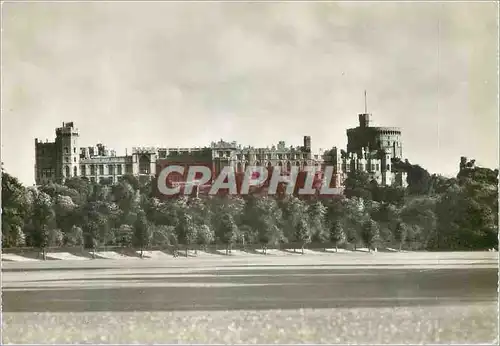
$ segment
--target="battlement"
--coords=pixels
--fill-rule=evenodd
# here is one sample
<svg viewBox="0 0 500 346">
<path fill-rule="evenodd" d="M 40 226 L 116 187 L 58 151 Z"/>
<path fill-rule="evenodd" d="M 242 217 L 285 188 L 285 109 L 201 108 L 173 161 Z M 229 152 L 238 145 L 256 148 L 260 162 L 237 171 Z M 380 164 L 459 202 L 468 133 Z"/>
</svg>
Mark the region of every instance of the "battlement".
<svg viewBox="0 0 500 346">
<path fill-rule="evenodd" d="M 67 135 L 72 135 L 77 136 L 79 135 L 79 131 L 78 129 L 74 127 L 74 123 L 72 122 L 66 122 L 68 123 L 63 122 L 62 127 L 60 127 L 56 128 L 56 136 Z"/>
</svg>

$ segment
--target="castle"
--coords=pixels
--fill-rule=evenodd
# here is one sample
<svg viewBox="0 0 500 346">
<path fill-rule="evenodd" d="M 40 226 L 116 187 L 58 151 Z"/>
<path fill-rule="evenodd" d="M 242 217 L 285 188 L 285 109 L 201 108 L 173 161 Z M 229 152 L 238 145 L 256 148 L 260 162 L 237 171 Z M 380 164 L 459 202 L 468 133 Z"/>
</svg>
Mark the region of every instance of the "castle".
<svg viewBox="0 0 500 346">
<path fill-rule="evenodd" d="M 79 146 L 80 133 L 73 122 L 62 123 L 62 127 L 56 128 L 56 137 L 54 142 L 35 140 L 35 178 L 37 186 L 55 182 L 61 183 L 69 177 L 84 177 L 94 182 L 114 184 L 120 177 L 126 174 L 136 175 L 139 179 L 152 179 L 165 163 L 194 162 L 202 162 L 211 164 L 216 174 L 226 166 L 233 166 L 236 172 L 243 172 L 247 166 L 281 167 L 282 171 L 289 171 L 292 166 L 302 169 L 306 166 L 322 167 L 328 165 L 335 167 L 332 187 L 341 187 L 348 173 L 355 170 L 367 172 L 379 185 L 406 186 L 406 177 L 404 172 L 398 172 L 393 169 L 390 159 L 402 157 L 401 130 L 397 128 L 370 126 L 370 114 L 359 114 L 359 126 L 347 130 L 348 143 L 346 152 L 335 147 L 330 150 L 312 151 L 310 136 L 303 136 L 303 146 L 286 146 L 282 140 L 276 145 L 264 148 L 244 147 L 234 142 L 212 142 L 210 146 L 199 148 L 159 147 L 133 147 L 131 154 L 117 156 L 115 151 L 107 148 L 102 144 L 89 147 Z"/>
</svg>

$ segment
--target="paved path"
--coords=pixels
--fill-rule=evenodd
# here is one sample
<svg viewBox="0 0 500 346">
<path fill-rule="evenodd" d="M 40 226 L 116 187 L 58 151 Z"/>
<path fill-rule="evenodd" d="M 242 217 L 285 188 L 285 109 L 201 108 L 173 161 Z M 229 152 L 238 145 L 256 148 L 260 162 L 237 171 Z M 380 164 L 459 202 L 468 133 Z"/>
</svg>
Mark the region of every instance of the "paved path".
<svg viewBox="0 0 500 346">
<path fill-rule="evenodd" d="M 489 342 L 496 331 L 495 310 L 497 302 L 497 260 L 489 255 L 471 255 L 467 260 L 460 256 L 448 254 L 440 257 L 433 255 L 407 258 L 379 256 L 339 258 L 336 262 L 300 257 L 293 259 L 275 259 L 271 262 L 237 261 L 214 262 L 185 259 L 181 261 L 127 261 L 119 266 L 113 261 L 93 261 L 73 263 L 27 263 L 3 268 L 3 289 L 4 335 L 12 342 L 46 342 L 42 340 L 26 339 L 27 335 L 18 331 L 26 326 L 23 321 L 31 320 L 41 330 L 30 337 L 44 338 L 48 342 L 75 342 L 82 339 L 93 342 L 223 342 L 332 342 L 405 342 L 406 338 L 419 343 L 415 335 L 398 334 L 407 319 L 412 318 L 416 324 L 427 325 L 428 331 L 414 330 L 418 337 L 432 332 L 425 342 Z M 132 328 L 117 335 L 109 329 L 92 330 L 88 336 L 71 334 L 73 339 L 49 338 L 54 330 L 54 318 L 67 327 L 60 330 L 73 330 L 78 322 L 83 329 L 81 318 L 85 317 L 88 324 L 93 325 L 104 315 L 110 316 L 109 323 L 123 318 L 124 314 L 130 314 L 126 323 Z M 327 321 L 336 314 L 346 323 L 341 331 L 321 330 L 310 321 Z M 237 326 L 217 335 L 208 330 L 222 320 L 228 321 L 230 311 Z M 211 316 L 206 324 L 206 334 L 184 334 L 188 323 L 201 324 L 206 316 Z M 372 323 L 384 325 L 384 317 L 394 325 L 381 334 L 373 331 Z M 157 318 L 171 324 L 160 333 L 157 326 L 151 329 Z M 351 335 L 349 328 L 364 329 L 367 335 Z M 150 330 L 152 334 L 134 334 L 133 329 Z M 285 330 L 282 334 L 271 334 L 276 326 Z M 458 322 L 463 332 L 448 333 L 455 328 Z M 255 329 L 263 320 L 267 321 L 265 326 Z M 389 310 L 399 319 L 389 318 Z M 372 317 L 359 320 L 360 314 Z M 162 313 L 172 314 L 167 319 Z M 277 316 L 273 311 L 282 311 Z M 185 322 L 176 324 L 177 319 Z M 430 317 L 423 317 L 433 311 Z"/>
<path fill-rule="evenodd" d="M 493 302 L 497 296 L 497 271 L 493 269 L 378 269 L 339 269 L 333 268 L 311 269 L 303 268 L 297 269 L 281 267 L 270 270 L 262 268 L 235 268 L 231 270 L 208 270 L 188 273 L 170 273 L 167 269 L 143 274 L 140 270 L 116 270 L 112 273 L 86 274 L 79 277 L 66 277 L 58 273 L 52 273 L 14 282 L 4 282 L 3 312 L 24 312 L 137 311 L 223 310 L 246 309 L 279 309 L 322 308 L 461 304 L 472 302 Z"/>
</svg>

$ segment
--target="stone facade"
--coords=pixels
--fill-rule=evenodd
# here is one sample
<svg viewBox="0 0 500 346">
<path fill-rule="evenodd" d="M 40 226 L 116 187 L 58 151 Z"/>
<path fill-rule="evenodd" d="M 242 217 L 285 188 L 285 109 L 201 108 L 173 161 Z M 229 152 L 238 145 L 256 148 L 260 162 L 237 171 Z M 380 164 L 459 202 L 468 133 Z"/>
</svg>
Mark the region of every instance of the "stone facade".
<svg viewBox="0 0 500 346">
<path fill-rule="evenodd" d="M 283 167 L 283 171 L 297 165 L 301 170 L 306 166 L 315 166 L 320 167 L 323 163 L 323 151 L 313 152 L 311 148 L 311 140 L 310 136 L 304 136 L 303 146 L 286 146 L 284 142 L 280 142 L 275 146 L 264 148 L 244 147 L 234 142 L 212 142 L 210 146 L 197 148 L 163 147 L 133 147 L 131 155 L 117 156 L 115 151 L 107 149 L 104 145 L 98 144 L 92 147 L 79 147 L 79 131 L 74 126 L 72 121 L 56 129 L 56 141 L 43 143 L 35 139 L 35 147 L 36 157 L 35 170 L 36 184 L 40 185 L 52 182 L 64 182 L 65 178 L 77 176 L 85 177 L 94 182 L 100 182 L 107 181 L 111 183 L 117 182 L 119 177 L 128 173 L 143 178 L 150 178 L 156 175 L 158 169 L 167 162 L 184 162 L 189 163 L 198 162 L 211 163 L 216 175 L 226 166 L 234 167 L 237 172 L 243 172 L 247 166 Z"/>
<path fill-rule="evenodd" d="M 346 174 L 352 171 L 357 170 L 364 171 L 370 174 L 371 178 L 376 181 L 379 185 L 393 185 L 406 187 L 406 172 L 396 170 L 392 164 L 392 159 L 402 159 L 403 155 L 401 137 L 402 132 L 399 128 L 393 127 L 372 127 L 370 119 L 372 114 L 359 114 L 359 126 L 347 130 L 348 143 L 347 144 L 347 151 L 341 153 L 341 157 L 342 171 Z"/>
<path fill-rule="evenodd" d="M 133 147 L 131 154 L 117 156 L 115 151 L 108 149 L 102 144 L 90 147 L 80 146 L 78 130 L 71 121 L 56 129 L 56 137 L 54 142 L 41 142 L 35 138 L 35 153 L 36 157 L 35 170 L 36 184 L 40 185 L 52 182 L 62 183 L 68 177 L 85 177 L 94 182 L 116 183 L 119 177 L 128 174 L 137 176 L 141 179 L 151 179 L 168 163 L 200 163 L 209 164 L 216 176 L 225 166 L 233 166 L 236 172 L 241 173 L 249 166 L 281 167 L 283 172 L 289 171 L 293 167 L 298 167 L 300 172 L 307 166 L 314 166 L 319 169 L 325 166 L 334 166 L 334 172 L 331 187 L 340 187 L 350 171 L 359 170 L 368 172 L 374 180 L 383 185 L 406 185 L 406 177 L 404 172 L 398 172 L 393 169 L 391 159 L 402 158 L 401 132 L 398 128 L 378 127 L 370 127 L 370 114 L 359 114 L 359 127 L 347 130 L 348 143 L 346 152 L 335 147 L 326 151 L 320 149 L 316 151 L 312 149 L 310 136 L 303 136 L 303 146 L 286 146 L 284 141 L 270 147 L 260 148 L 240 145 L 236 142 L 228 142 L 224 141 L 212 142 L 210 146 L 197 148 L 161 147 Z"/>
</svg>

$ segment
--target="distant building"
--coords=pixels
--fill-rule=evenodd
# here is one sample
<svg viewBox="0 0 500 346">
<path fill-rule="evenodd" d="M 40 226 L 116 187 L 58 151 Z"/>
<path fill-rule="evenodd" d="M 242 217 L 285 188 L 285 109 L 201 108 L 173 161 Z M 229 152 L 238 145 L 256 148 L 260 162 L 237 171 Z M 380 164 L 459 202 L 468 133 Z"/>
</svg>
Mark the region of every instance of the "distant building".
<svg viewBox="0 0 500 346">
<path fill-rule="evenodd" d="M 328 166 L 334 166 L 334 173 L 330 187 L 341 187 L 348 173 L 354 170 L 367 171 L 378 184 L 406 186 L 406 174 L 393 169 L 391 159 L 402 158 L 401 129 L 389 127 L 370 127 L 370 114 L 359 114 L 359 127 L 347 130 L 348 143 L 346 152 L 335 147 L 326 151 L 320 149 L 316 151 L 312 149 L 310 136 L 303 136 L 303 146 L 286 146 L 282 140 L 275 146 L 260 148 L 239 145 L 235 142 L 220 141 L 211 143 L 209 147 L 193 148 L 167 147 L 133 147 L 131 154 L 117 156 L 115 151 L 107 148 L 103 144 L 87 147 L 79 145 L 80 134 L 73 122 L 63 123 L 62 127 L 56 128 L 56 137 L 54 142 L 35 140 L 35 178 L 37 186 L 53 182 L 63 183 L 68 177 L 82 177 L 94 182 L 116 183 L 121 176 L 128 174 L 136 176 L 140 179 L 152 179 L 165 165 L 185 163 L 189 164 L 198 163 L 209 164 L 215 176 L 226 166 L 234 167 L 236 173 L 243 173 L 248 166 L 261 166 L 269 168 L 281 167 L 282 172 L 289 172 L 293 166 L 303 171 L 305 166 L 314 166 L 319 169 Z"/>
<path fill-rule="evenodd" d="M 303 146 L 292 146 L 288 147 L 281 141 L 275 146 L 264 148 L 244 147 L 234 142 L 212 142 L 209 147 L 195 148 L 165 147 L 133 147 L 131 155 L 117 156 L 115 151 L 107 149 L 102 143 L 92 147 L 81 147 L 79 143 L 79 131 L 71 121 L 56 129 L 56 138 L 54 142 L 41 142 L 35 139 L 35 176 L 37 185 L 42 185 L 51 182 L 63 183 L 69 177 L 84 177 L 94 182 L 105 182 L 113 183 L 117 182 L 119 177 L 128 174 L 149 179 L 157 174 L 160 168 L 171 162 L 176 163 L 185 162 L 186 164 L 198 162 L 209 163 L 213 170 L 214 174 L 218 174 L 225 166 L 233 166 L 236 172 L 244 172 L 247 166 L 282 167 L 283 171 L 289 170 L 293 165 L 302 169 L 306 166 L 314 166 L 321 167 L 323 163 L 323 156 L 321 151 L 313 152 L 311 146 L 311 140 L 310 136 L 304 136 Z"/>
<path fill-rule="evenodd" d="M 154 167 L 155 153 L 147 150 L 134 150 L 131 155 L 117 156 L 115 151 L 107 149 L 102 143 L 92 147 L 81 147 L 79 141 L 79 132 L 71 121 L 56 129 L 56 137 L 54 142 L 41 142 L 35 139 L 35 179 L 37 186 L 53 182 L 63 183 L 68 177 L 84 177 L 93 182 L 107 182 L 112 183 L 117 182 L 119 177 L 125 174 L 132 174 L 140 176 L 149 176 L 154 173 Z"/>
<path fill-rule="evenodd" d="M 387 185 L 406 186 L 406 172 L 395 170 L 392 164 L 392 159 L 402 159 L 403 155 L 401 138 L 402 134 L 401 129 L 394 127 L 372 127 L 370 120 L 371 114 L 365 113 L 359 115 L 359 127 L 347 129 L 347 151 L 342 153 L 340 159 L 342 167 L 342 171 L 346 174 L 354 170 L 367 172 L 379 185 Z"/>
</svg>

